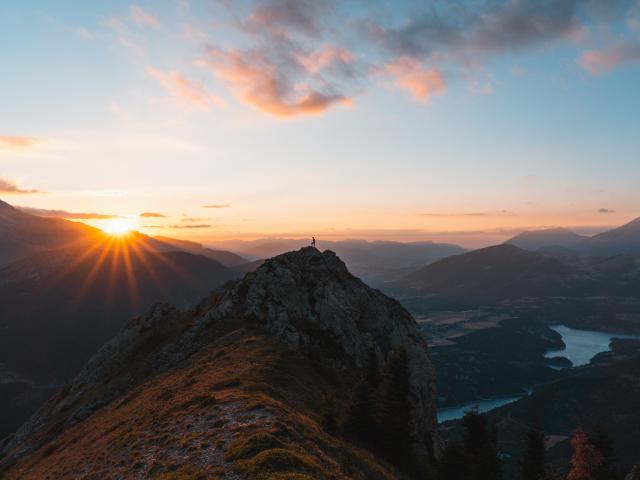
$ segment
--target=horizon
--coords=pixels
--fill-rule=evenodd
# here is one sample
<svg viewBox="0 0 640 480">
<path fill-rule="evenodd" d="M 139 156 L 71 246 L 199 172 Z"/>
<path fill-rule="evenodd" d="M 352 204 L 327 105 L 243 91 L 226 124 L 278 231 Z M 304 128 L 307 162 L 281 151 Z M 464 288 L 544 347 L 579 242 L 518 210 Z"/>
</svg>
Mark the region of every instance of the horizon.
<svg viewBox="0 0 640 480">
<path fill-rule="evenodd" d="M 580 2 L 496 2 L 450 7 L 445 4 L 420 7 L 409 1 L 398 2 L 392 9 L 383 2 L 291 2 L 286 0 L 126 2 L 81 5 L 34 0 L 0 7 L 7 73 L 0 81 L 3 115 L 0 124 L 0 197 L 31 212 L 78 221 L 106 230 L 125 229 L 192 240 L 209 245 L 232 240 L 285 237 L 439 242 L 474 248 L 499 243 L 524 230 L 564 227 L 589 236 L 640 216 L 638 116 L 640 97 L 633 94 L 640 79 L 640 3 L 628 0 Z"/>
</svg>

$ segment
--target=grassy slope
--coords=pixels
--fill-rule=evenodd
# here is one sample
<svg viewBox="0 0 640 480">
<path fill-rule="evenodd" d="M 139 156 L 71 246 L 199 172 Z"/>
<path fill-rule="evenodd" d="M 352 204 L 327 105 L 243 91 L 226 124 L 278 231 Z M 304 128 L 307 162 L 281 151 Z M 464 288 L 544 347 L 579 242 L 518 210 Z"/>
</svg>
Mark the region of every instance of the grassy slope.
<svg viewBox="0 0 640 480">
<path fill-rule="evenodd" d="M 68 429 L 16 464 L 0 466 L 0 476 L 7 479 L 85 478 L 90 479 L 131 478 L 168 480 L 206 478 L 297 479 L 390 479 L 398 476 L 367 452 L 325 433 L 318 425 L 319 400 L 324 392 L 336 388 L 336 380 L 305 360 L 258 333 L 239 329 L 216 340 L 177 367 L 126 392 L 84 421 Z M 65 417 L 51 420 L 50 429 L 57 429 Z"/>
</svg>

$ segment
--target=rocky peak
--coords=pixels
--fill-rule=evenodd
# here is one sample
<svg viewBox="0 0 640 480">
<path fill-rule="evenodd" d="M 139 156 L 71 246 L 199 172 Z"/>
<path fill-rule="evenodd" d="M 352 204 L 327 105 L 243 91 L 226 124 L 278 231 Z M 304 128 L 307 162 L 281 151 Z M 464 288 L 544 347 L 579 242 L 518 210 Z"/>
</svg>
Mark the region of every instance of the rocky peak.
<svg viewBox="0 0 640 480">
<path fill-rule="evenodd" d="M 254 272 L 218 291 L 207 301 L 190 311 L 182 312 L 165 305 L 155 306 L 146 316 L 133 320 L 92 358 L 66 390 L 51 400 L 24 425 L 5 449 L 10 451 L 44 429 L 51 418 L 64 414 L 66 427 L 81 421 L 128 390 L 152 377 L 167 371 L 194 354 L 214 338 L 234 329 L 246 327 L 259 328 L 305 356 L 333 369 L 338 374 L 351 375 L 365 364 L 370 351 L 374 351 L 380 365 L 394 348 L 405 347 L 409 364 L 414 437 L 419 447 L 426 438 L 437 438 L 435 375 L 425 340 L 413 318 L 398 302 L 369 287 L 350 274 L 343 262 L 331 251 L 321 252 L 310 246 L 269 259 Z"/>
</svg>

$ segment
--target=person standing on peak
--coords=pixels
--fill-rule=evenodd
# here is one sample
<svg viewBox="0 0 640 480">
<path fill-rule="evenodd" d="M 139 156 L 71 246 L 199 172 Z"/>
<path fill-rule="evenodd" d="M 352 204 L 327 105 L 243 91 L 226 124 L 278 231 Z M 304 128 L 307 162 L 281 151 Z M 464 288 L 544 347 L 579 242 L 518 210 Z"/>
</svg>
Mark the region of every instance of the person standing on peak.
<svg viewBox="0 0 640 480">
<path fill-rule="evenodd" d="M 311 246 L 314 247 L 316 247 L 316 242 L 315 237 L 312 236 Z"/>
</svg>

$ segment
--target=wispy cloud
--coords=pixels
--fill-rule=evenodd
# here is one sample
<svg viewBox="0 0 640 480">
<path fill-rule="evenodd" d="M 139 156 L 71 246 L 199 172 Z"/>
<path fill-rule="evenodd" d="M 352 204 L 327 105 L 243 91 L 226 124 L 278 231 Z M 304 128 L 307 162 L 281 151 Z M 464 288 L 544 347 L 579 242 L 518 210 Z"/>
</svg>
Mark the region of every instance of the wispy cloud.
<svg viewBox="0 0 640 480">
<path fill-rule="evenodd" d="M 616 213 L 615 212 L 615 210 L 610 209 L 606 208 L 601 208 L 597 210 L 597 213 L 606 214 Z"/>
<path fill-rule="evenodd" d="M 453 218 L 458 217 L 484 217 L 507 216 L 516 216 L 516 213 L 506 210 L 502 210 L 494 212 L 447 212 L 444 213 L 440 212 L 425 212 L 419 213 L 416 215 L 427 217 L 449 217 Z"/>
<path fill-rule="evenodd" d="M 601 74 L 627 63 L 636 63 L 640 62 L 640 40 L 635 40 L 620 41 L 601 49 L 587 51 L 580 57 L 579 62 L 582 67 L 593 74 Z"/>
<path fill-rule="evenodd" d="M 415 99 L 423 102 L 427 100 L 434 94 L 443 94 L 446 90 L 446 84 L 440 71 L 436 69 L 427 69 L 418 60 L 408 57 L 401 57 L 383 66 L 381 72 L 386 75 L 391 76 L 398 87 L 411 93 Z"/>
<path fill-rule="evenodd" d="M 7 149 L 28 149 L 34 147 L 42 141 L 39 139 L 34 137 L 24 136 L 16 136 L 0 135 L 0 149 L 6 148 Z"/>
<path fill-rule="evenodd" d="M 156 15 L 136 5 L 129 6 L 130 18 L 135 24 L 143 26 L 149 26 L 155 28 L 161 28 L 161 23 Z"/>
<path fill-rule="evenodd" d="M 205 205 L 201 208 L 212 209 L 216 209 L 229 208 L 232 206 L 229 204 L 208 204 L 210 205 Z"/>
<path fill-rule="evenodd" d="M 107 219 L 122 218 L 118 215 L 94 213 L 90 212 L 72 212 L 61 210 L 54 210 L 25 207 L 15 207 L 25 212 L 39 216 L 72 219 L 95 219 L 102 220 Z"/>
<path fill-rule="evenodd" d="M 153 77 L 181 104 L 198 108 L 204 110 L 209 110 L 215 105 L 219 105 L 223 103 L 222 99 L 208 91 L 206 87 L 189 79 L 183 74 L 177 71 L 171 71 L 165 72 L 153 67 L 149 67 L 146 71 Z"/>
<path fill-rule="evenodd" d="M 151 225 L 143 225 L 142 228 L 156 228 L 179 229 L 201 229 L 213 227 L 209 224 L 181 224 L 165 225 L 153 224 Z"/>
<path fill-rule="evenodd" d="M 28 194 L 32 194 L 45 193 L 37 189 L 32 189 L 20 187 L 16 185 L 13 181 L 6 179 L 0 178 L 0 193 L 7 194 L 22 194 L 20 195 Z"/>
<path fill-rule="evenodd" d="M 209 220 L 210 220 L 210 218 L 202 217 L 190 217 L 186 216 L 180 219 L 181 222 L 203 222 Z"/>
<path fill-rule="evenodd" d="M 163 214 L 155 212 L 144 212 L 140 214 L 139 213 L 139 217 L 144 218 L 166 218 L 167 216 Z"/>
</svg>

